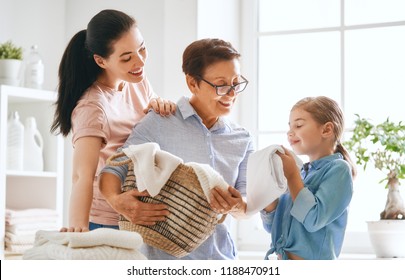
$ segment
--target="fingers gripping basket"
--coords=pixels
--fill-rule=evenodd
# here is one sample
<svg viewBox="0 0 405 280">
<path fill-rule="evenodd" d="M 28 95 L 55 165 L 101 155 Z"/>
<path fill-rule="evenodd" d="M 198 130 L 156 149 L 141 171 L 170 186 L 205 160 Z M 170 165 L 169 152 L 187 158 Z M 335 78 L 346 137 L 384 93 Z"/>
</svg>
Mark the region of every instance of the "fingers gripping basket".
<svg viewBox="0 0 405 280">
<path fill-rule="evenodd" d="M 119 222 L 119 229 L 138 232 L 142 236 L 145 243 L 161 250 L 176 257 L 182 257 L 187 255 L 204 242 L 213 232 L 217 223 L 222 223 L 226 216 L 225 214 L 219 219 L 218 214 L 211 209 L 197 177 L 192 167 L 180 163 L 156 197 L 139 197 L 139 200 L 146 203 L 163 203 L 167 205 L 170 213 L 167 217 L 165 221 L 159 222 L 152 226 L 146 226 L 134 224 L 127 220 L 124 216 L 120 215 Z M 137 188 L 133 162 L 129 159 L 122 161 L 113 160 L 126 155 L 123 153 L 119 153 L 112 156 L 108 159 L 107 163 L 114 166 L 128 164 L 128 172 L 124 183 L 122 186 L 122 193 Z"/>
</svg>

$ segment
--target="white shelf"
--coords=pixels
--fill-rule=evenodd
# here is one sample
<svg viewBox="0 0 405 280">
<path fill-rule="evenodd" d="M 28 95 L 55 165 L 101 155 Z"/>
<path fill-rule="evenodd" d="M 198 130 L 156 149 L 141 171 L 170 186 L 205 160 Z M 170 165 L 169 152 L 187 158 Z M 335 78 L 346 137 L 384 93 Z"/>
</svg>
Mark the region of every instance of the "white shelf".
<svg viewBox="0 0 405 280">
<path fill-rule="evenodd" d="M 28 88 L 9 86 L 5 85 L 1 85 L 1 91 L 3 92 L 7 92 L 8 97 L 10 103 L 25 102 L 42 102 L 47 101 L 54 102 L 56 99 L 57 93 L 55 92 Z"/>
<path fill-rule="evenodd" d="M 56 178 L 58 174 L 57 172 L 52 172 L 46 171 L 40 172 L 24 171 L 6 170 L 6 176 L 11 177 L 33 177 L 52 178 Z"/>
<path fill-rule="evenodd" d="M 5 229 L 5 213 L 6 207 L 13 209 L 44 208 L 54 209 L 58 214 L 58 226 L 62 227 L 63 217 L 63 140 L 62 136 L 56 136 L 50 133 L 50 128 L 54 113 L 54 106 L 57 96 L 56 92 L 1 85 L 0 86 L 0 260 L 5 259 L 4 245 Z M 37 122 L 37 127 L 41 134 L 44 142 L 44 171 L 40 172 L 9 170 L 6 169 L 7 140 L 7 119 L 11 111 L 18 111 L 22 122 L 24 123 L 25 118 L 33 116 Z"/>
</svg>

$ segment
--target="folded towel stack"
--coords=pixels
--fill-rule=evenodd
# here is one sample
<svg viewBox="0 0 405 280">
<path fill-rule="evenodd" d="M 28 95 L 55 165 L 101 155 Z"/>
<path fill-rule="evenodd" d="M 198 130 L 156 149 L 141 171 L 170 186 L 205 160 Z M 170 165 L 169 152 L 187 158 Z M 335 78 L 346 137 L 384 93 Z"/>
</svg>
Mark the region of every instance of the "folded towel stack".
<svg viewBox="0 0 405 280">
<path fill-rule="evenodd" d="M 58 215 L 56 211 L 52 209 L 34 208 L 29 209 L 19 210 L 6 209 L 6 215 L 5 219 L 6 223 L 5 228 L 5 251 L 9 254 L 23 254 L 27 249 L 32 248 L 35 238 L 35 233 L 39 230 L 56 230 L 58 226 Z"/>
<path fill-rule="evenodd" d="M 69 232 L 47 231 L 42 230 L 37 232 L 33 248 L 27 250 L 23 255 L 23 259 L 36 260 L 127 260 L 146 260 L 145 256 L 138 251 L 143 243 L 142 238 L 138 233 L 126 231 L 122 231 L 108 228 L 99 228 L 92 231 L 86 232 Z"/>
</svg>

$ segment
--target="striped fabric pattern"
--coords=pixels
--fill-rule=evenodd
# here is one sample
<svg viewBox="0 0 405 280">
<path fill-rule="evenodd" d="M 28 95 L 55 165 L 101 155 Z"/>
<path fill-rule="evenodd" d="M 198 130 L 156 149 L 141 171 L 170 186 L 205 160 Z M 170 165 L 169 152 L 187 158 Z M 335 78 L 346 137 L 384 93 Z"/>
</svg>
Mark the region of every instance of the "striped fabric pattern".
<svg viewBox="0 0 405 280">
<path fill-rule="evenodd" d="M 213 232 L 217 223 L 223 221 L 223 219 L 219 220 L 218 214 L 211 209 L 193 168 L 184 164 L 180 164 L 172 174 L 170 178 L 157 196 L 153 197 L 138 197 L 141 201 L 149 203 L 163 203 L 167 205 L 170 213 L 165 221 L 159 222 L 152 226 L 143 226 L 133 224 L 120 215 L 119 225 L 120 229 L 124 230 L 135 231 L 141 234 L 145 243 L 162 250 L 174 256 L 179 257 L 185 256 L 191 252 L 204 242 Z M 128 171 L 126 179 L 122 187 L 122 191 L 125 192 L 136 188 L 136 179 L 133 170 L 133 165 L 131 161 L 128 165 Z"/>
</svg>

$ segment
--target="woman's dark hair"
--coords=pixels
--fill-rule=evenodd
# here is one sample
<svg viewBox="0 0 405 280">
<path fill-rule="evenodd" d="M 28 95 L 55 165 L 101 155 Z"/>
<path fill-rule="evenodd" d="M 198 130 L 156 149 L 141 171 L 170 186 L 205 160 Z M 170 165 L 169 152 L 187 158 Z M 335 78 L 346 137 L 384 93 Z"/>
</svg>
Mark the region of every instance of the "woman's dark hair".
<svg viewBox="0 0 405 280">
<path fill-rule="evenodd" d="M 66 48 L 61 60 L 58 73 L 59 77 L 58 98 L 55 104 L 56 108 L 53 123 L 51 127 L 51 132 L 55 132 L 58 129 L 63 136 L 67 136 L 71 129 L 71 115 L 77 103 L 84 93 L 96 80 L 102 70 L 94 61 L 93 55 L 96 54 L 104 58 L 108 58 L 113 52 L 113 43 L 117 41 L 121 36 L 132 28 L 136 23 L 135 19 L 125 13 L 115 10 L 103 10 L 94 16 L 88 24 L 87 29 L 80 31 L 74 35 Z"/>
<path fill-rule="evenodd" d="M 228 61 L 237 58 L 238 60 L 241 55 L 234 48 L 230 43 L 220 39 L 212 39 L 208 38 L 195 41 L 188 46 L 183 53 L 183 62 L 182 67 L 183 71 L 186 75 L 190 75 L 198 81 L 200 81 L 207 67 L 219 61 Z"/>
</svg>

